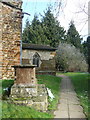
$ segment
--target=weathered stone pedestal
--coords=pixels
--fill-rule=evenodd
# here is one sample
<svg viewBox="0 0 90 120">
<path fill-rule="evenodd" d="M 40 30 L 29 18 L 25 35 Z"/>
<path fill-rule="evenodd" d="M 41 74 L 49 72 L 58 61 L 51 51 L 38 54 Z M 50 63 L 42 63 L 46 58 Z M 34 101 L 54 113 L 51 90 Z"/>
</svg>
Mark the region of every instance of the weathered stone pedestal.
<svg viewBox="0 0 90 120">
<path fill-rule="evenodd" d="M 14 66 L 16 79 L 14 84 L 11 89 L 10 99 L 15 103 L 18 104 L 20 104 L 32 107 L 40 111 L 46 111 L 47 109 L 48 103 L 47 98 L 48 100 L 47 96 L 47 92 L 45 86 L 46 85 L 41 84 L 43 85 L 38 85 L 37 82 L 37 80 L 35 76 L 35 66 L 25 65 L 21 65 L 17 66 Z"/>
</svg>

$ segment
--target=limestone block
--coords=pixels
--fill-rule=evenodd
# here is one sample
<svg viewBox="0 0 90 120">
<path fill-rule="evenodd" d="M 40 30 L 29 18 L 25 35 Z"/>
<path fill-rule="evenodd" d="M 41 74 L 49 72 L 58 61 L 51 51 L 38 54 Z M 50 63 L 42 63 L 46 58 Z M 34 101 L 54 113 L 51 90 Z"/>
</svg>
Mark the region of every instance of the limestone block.
<svg viewBox="0 0 90 120">
<path fill-rule="evenodd" d="M 48 98 L 47 91 L 45 85 L 41 84 L 42 85 L 37 85 L 37 90 L 37 94 L 35 94 L 36 90 L 36 88 L 33 87 L 32 89 L 31 87 L 27 85 L 27 86 L 22 85 L 20 86 L 21 85 L 16 85 L 14 84 L 11 89 L 11 93 L 10 98 L 15 104 L 23 105 L 27 105 L 25 106 L 31 107 L 39 111 L 41 111 L 46 112 L 48 107 Z"/>
<path fill-rule="evenodd" d="M 32 106 L 33 108 L 39 110 L 40 111 L 44 111 L 42 112 L 47 111 L 47 104 L 46 106 L 45 102 L 34 102 Z"/>
<path fill-rule="evenodd" d="M 11 93 L 10 97 L 15 98 L 20 98 L 22 97 L 26 98 L 34 96 L 38 95 L 37 94 L 37 86 L 21 85 L 20 84 L 18 85 L 14 84 L 11 89 Z"/>
</svg>

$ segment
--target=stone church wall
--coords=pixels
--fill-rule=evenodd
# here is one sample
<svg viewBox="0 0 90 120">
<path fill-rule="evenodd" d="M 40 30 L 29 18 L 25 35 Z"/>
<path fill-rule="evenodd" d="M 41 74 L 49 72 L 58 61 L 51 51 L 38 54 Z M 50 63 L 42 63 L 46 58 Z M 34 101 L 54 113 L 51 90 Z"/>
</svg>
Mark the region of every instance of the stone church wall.
<svg viewBox="0 0 90 120">
<path fill-rule="evenodd" d="M 55 51 L 51 51 L 41 50 L 23 50 L 22 54 L 22 58 L 23 64 L 33 64 L 33 57 L 35 53 L 39 53 L 38 54 L 40 57 L 40 65 L 37 69 L 36 67 L 36 71 L 55 71 L 55 58 L 54 60 L 55 55 Z"/>
<path fill-rule="evenodd" d="M 13 70 L 12 66 L 17 65 L 21 64 L 20 63 L 20 46 L 21 34 L 22 18 L 20 17 L 21 11 L 21 9 L 12 8 L 14 7 L 8 5 L 1 2 L 0 3 L 0 79 L 14 79 L 14 68 Z M 9 1 L 11 1 L 8 3 L 15 5 L 17 7 L 23 3 L 14 1 L 13 3 L 13 0 L 8 0 Z M 6 3 L 7 1 L 7 0 L 6 0 Z"/>
</svg>

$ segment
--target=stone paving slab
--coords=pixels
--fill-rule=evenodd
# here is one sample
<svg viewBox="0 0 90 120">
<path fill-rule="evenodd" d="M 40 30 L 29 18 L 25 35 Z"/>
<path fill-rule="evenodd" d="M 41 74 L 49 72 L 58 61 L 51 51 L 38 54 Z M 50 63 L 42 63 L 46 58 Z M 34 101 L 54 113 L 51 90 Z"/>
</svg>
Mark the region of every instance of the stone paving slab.
<svg viewBox="0 0 90 120">
<path fill-rule="evenodd" d="M 79 105 L 70 105 L 69 103 L 69 111 L 71 112 L 72 111 L 79 112 L 83 112 L 83 108 Z"/>
<path fill-rule="evenodd" d="M 76 101 L 74 100 L 79 101 L 79 98 L 77 97 L 68 97 L 68 101 Z"/>
<path fill-rule="evenodd" d="M 75 105 L 80 105 L 80 102 L 78 100 L 74 100 L 74 99 L 70 101 L 68 101 L 69 106 L 70 105 L 72 104 Z"/>
<path fill-rule="evenodd" d="M 64 99 L 60 98 L 59 103 L 68 104 L 67 101 L 67 99 Z"/>
<path fill-rule="evenodd" d="M 83 112 L 77 112 L 73 111 L 75 112 L 70 112 L 70 118 L 86 118 Z"/>
<path fill-rule="evenodd" d="M 80 99 L 76 96 L 72 96 L 74 95 L 70 96 L 72 95 L 68 95 L 67 99 L 70 100 L 74 100 L 72 99 L 77 100 L 78 100 Z"/>
<path fill-rule="evenodd" d="M 88 120 L 85 118 L 52 118 L 54 119 L 50 119 L 53 120 Z"/>
<path fill-rule="evenodd" d="M 72 95 L 76 95 L 77 96 L 76 92 L 74 91 L 68 91 L 68 94 Z"/>
<path fill-rule="evenodd" d="M 59 111 L 66 111 L 64 110 L 68 111 L 68 105 L 63 103 L 59 104 L 58 107 Z"/>
<path fill-rule="evenodd" d="M 55 118 L 68 118 L 68 111 L 57 111 L 53 114 L 55 114 Z"/>
<path fill-rule="evenodd" d="M 73 119 L 78 120 L 85 120 L 86 117 L 84 113 L 83 114 L 83 109 L 81 105 L 80 107 L 80 103 L 79 98 L 78 98 L 73 86 L 70 79 L 66 76 L 62 75 L 60 76 L 63 78 L 61 82 L 61 83 L 60 98 L 58 108 L 58 110 L 54 112 L 55 118 L 61 118 L 59 119 L 61 120 L 61 119 L 64 120 L 65 117 L 65 120 L 75 120 Z"/>
<path fill-rule="evenodd" d="M 76 105 L 80 105 L 80 101 L 77 99 L 75 99 L 71 98 L 71 100 L 67 99 L 66 97 L 66 100 L 64 96 L 64 98 L 61 97 L 59 101 L 59 103 L 70 104 Z"/>
<path fill-rule="evenodd" d="M 76 95 L 72 94 L 72 95 L 68 93 L 63 94 L 62 92 L 60 96 L 61 97 L 65 97 L 70 98 L 74 98 L 78 99 Z"/>
</svg>

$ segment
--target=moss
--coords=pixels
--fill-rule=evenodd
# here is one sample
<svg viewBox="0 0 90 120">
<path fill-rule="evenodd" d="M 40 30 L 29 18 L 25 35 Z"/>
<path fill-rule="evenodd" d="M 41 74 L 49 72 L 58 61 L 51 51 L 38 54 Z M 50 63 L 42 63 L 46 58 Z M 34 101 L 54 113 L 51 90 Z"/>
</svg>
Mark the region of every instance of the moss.
<svg viewBox="0 0 90 120">
<path fill-rule="evenodd" d="M 27 99 L 31 100 L 31 98 L 14 98 L 12 99 L 17 101 L 21 100 L 19 101 L 27 100 L 29 100 Z"/>
</svg>

